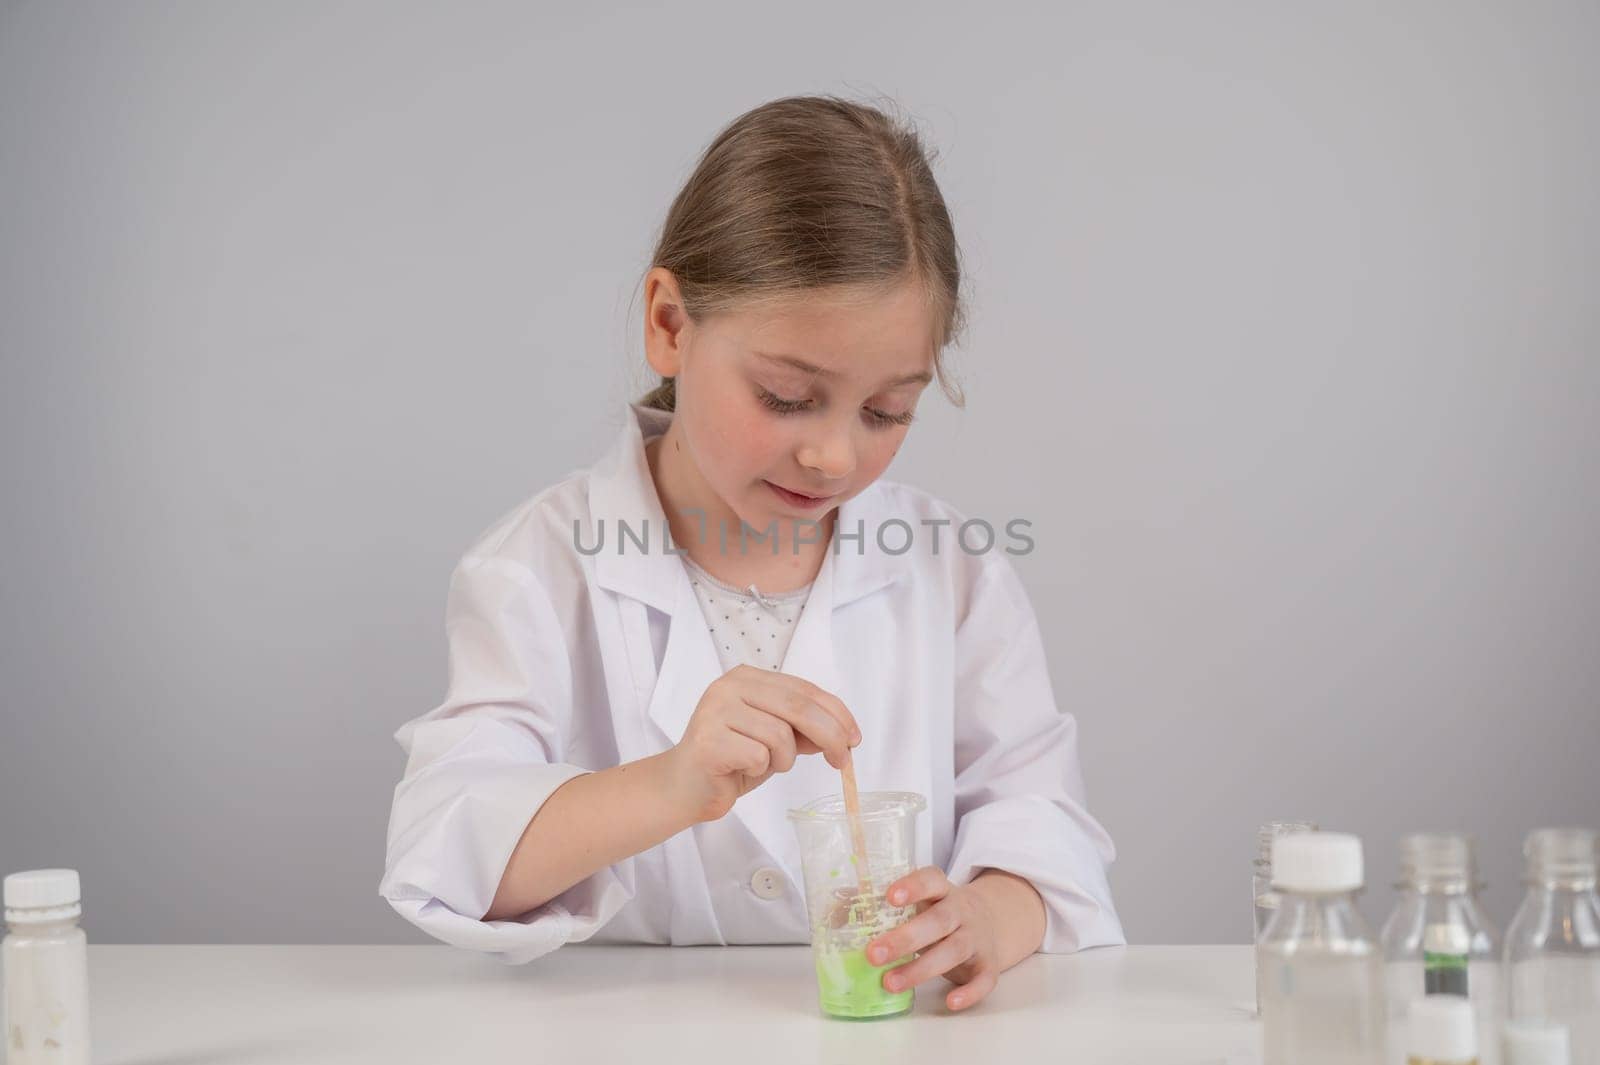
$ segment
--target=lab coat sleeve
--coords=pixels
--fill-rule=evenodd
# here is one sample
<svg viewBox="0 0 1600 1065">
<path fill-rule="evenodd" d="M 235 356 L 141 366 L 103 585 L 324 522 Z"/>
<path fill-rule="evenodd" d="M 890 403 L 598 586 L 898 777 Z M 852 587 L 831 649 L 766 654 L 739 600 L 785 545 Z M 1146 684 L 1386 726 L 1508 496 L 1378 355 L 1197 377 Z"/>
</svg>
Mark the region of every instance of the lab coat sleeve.
<svg viewBox="0 0 1600 1065">
<path fill-rule="evenodd" d="M 1056 706 L 1039 627 L 1024 586 L 1005 555 L 981 555 L 982 565 L 956 634 L 955 771 L 956 832 L 948 874 L 953 883 L 967 883 L 986 867 L 1025 877 L 1043 897 L 1047 927 L 1039 950 L 1054 954 L 1127 942 L 1110 895 L 1106 868 L 1116 855 L 1110 836 L 1087 810 L 1077 750 L 1075 717 Z"/>
<path fill-rule="evenodd" d="M 570 658 L 549 597 L 531 570 L 508 560 L 467 556 L 453 571 L 446 610 L 450 681 L 444 703 L 400 728 L 395 737 L 407 754 L 407 766 L 394 794 L 387 838 L 386 868 L 379 891 L 404 918 L 446 943 L 488 953 L 507 963 L 522 963 L 595 933 L 633 896 L 632 865 L 605 867 L 536 909 L 511 919 L 484 921 L 511 853 L 532 817 L 558 787 L 587 770 L 563 760 L 573 716 Z"/>
</svg>

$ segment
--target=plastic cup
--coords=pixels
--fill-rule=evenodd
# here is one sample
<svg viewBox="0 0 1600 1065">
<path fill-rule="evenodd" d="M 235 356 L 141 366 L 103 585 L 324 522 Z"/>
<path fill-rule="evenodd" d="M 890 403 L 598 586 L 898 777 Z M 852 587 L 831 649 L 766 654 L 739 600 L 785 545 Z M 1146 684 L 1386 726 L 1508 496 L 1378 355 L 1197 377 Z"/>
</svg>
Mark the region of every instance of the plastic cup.
<svg viewBox="0 0 1600 1065">
<path fill-rule="evenodd" d="M 852 831 L 842 795 L 824 796 L 788 813 L 799 837 L 807 908 L 821 1009 L 829 1016 L 848 1019 L 865 1019 L 902 1014 L 913 1006 L 913 988 L 891 993 L 882 986 L 882 973 L 909 960 L 909 955 L 878 966 L 869 962 L 864 951 L 870 940 L 914 916 L 914 907 L 892 907 L 883 896 L 891 883 L 916 868 L 916 816 L 927 807 L 925 799 L 914 792 L 861 792 L 860 811 L 868 869 L 860 869 L 853 846 Z"/>
</svg>

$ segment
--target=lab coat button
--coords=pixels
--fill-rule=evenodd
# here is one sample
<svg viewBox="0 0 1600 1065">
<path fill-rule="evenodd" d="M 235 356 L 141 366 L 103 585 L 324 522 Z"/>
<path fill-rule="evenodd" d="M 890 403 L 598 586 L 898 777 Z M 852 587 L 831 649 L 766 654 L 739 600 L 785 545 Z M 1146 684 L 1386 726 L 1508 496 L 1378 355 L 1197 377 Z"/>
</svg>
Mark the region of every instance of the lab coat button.
<svg viewBox="0 0 1600 1065">
<path fill-rule="evenodd" d="M 774 900 L 782 897 L 784 893 L 783 874 L 779 870 L 769 867 L 763 867 L 755 872 L 751 879 L 750 886 L 754 893 L 759 897 L 766 900 Z"/>
</svg>

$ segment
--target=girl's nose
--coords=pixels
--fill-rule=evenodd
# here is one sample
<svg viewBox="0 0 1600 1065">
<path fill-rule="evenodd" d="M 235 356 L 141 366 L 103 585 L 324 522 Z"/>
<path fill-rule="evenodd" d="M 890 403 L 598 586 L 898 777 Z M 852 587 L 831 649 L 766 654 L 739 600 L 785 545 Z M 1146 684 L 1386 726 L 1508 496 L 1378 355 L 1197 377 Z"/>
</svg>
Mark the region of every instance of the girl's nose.
<svg viewBox="0 0 1600 1065">
<path fill-rule="evenodd" d="M 819 476 L 831 482 L 845 478 L 853 471 L 855 463 L 853 447 L 848 432 L 830 432 L 825 435 L 809 440 L 800 448 L 797 458 L 801 465 L 817 472 Z"/>
</svg>

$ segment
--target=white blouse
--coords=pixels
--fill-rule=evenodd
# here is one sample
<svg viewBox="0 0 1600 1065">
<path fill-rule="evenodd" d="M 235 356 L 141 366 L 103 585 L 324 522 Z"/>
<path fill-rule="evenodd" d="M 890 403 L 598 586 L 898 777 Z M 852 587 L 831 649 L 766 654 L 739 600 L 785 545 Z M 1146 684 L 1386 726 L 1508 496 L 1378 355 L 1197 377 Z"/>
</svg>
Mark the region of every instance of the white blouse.
<svg viewBox="0 0 1600 1065">
<path fill-rule="evenodd" d="M 689 572 L 690 580 L 705 616 L 724 672 L 743 662 L 764 669 L 779 670 L 813 582 L 787 592 L 771 594 L 760 592 L 753 583 L 743 591 L 716 578 L 684 554 L 681 558 Z"/>
</svg>

